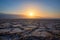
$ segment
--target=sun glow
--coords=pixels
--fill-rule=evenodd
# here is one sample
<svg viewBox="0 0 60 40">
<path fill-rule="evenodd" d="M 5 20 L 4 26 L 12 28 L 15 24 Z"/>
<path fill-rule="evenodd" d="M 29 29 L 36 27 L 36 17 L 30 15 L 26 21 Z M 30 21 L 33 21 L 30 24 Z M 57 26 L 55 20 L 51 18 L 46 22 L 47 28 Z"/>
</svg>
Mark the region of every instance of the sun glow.
<svg viewBox="0 0 60 40">
<path fill-rule="evenodd" d="M 31 11 L 32 12 L 28 12 L 25 16 L 28 18 L 34 18 L 35 17 L 35 13 Z"/>
<path fill-rule="evenodd" d="M 30 16 L 34 16 L 34 14 L 35 13 L 31 12 L 27 14 Z"/>
<path fill-rule="evenodd" d="M 36 18 L 40 18 L 40 15 L 37 11 L 33 10 L 28 10 L 26 11 L 21 15 L 25 17 L 23 18 L 29 18 L 27 19 Z"/>
<path fill-rule="evenodd" d="M 41 14 L 39 13 L 42 13 L 38 11 L 40 10 L 36 8 L 25 8 L 27 9 L 22 12 L 22 16 L 25 18 L 40 18 Z"/>
</svg>

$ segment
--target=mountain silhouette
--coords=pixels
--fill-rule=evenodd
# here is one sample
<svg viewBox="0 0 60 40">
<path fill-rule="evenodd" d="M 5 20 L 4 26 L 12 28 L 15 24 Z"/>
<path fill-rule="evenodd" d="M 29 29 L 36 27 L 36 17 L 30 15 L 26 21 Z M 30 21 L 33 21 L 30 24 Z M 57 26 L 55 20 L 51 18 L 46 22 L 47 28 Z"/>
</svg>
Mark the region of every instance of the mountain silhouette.
<svg viewBox="0 0 60 40">
<path fill-rule="evenodd" d="M 8 14 L 0 13 L 0 19 L 15 19 L 20 17 L 17 15 Z"/>
</svg>

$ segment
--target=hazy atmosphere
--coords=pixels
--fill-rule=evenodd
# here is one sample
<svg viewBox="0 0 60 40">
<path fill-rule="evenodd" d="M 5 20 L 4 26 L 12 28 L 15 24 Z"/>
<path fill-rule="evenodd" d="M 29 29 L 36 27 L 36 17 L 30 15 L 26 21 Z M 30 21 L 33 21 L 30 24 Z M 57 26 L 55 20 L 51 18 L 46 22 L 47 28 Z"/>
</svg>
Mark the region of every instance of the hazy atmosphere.
<svg viewBox="0 0 60 40">
<path fill-rule="evenodd" d="M 60 0 L 0 0 L 0 18 L 60 18 L 60 8 L 59 10 L 60 6 L 59 3 L 60 5 Z"/>
</svg>

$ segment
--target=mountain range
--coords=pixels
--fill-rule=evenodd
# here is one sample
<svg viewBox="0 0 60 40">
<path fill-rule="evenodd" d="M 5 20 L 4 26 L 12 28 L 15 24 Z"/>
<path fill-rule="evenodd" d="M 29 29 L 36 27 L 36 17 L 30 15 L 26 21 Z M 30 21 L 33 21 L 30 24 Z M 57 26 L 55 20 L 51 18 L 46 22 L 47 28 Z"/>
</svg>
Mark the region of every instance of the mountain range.
<svg viewBox="0 0 60 40">
<path fill-rule="evenodd" d="M 20 18 L 20 16 L 18 15 L 8 14 L 0 13 L 0 19 L 11 19 Z"/>
</svg>

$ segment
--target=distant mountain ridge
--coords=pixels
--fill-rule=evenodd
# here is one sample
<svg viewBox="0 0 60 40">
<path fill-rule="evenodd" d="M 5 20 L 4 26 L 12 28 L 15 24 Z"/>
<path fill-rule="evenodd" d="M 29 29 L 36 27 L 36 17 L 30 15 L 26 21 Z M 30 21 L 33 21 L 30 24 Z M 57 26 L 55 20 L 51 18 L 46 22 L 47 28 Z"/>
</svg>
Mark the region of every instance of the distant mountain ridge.
<svg viewBox="0 0 60 40">
<path fill-rule="evenodd" d="M 8 14 L 0 13 L 0 19 L 10 19 L 19 18 L 19 16 L 18 15 Z"/>
<path fill-rule="evenodd" d="M 0 13 L 0 19 L 31 19 L 29 18 L 25 18 L 25 16 L 24 15 L 20 15 L 10 14 Z M 45 19 L 43 20 L 48 19 L 56 19 L 54 20 L 59 19 L 60 19 L 60 18 L 45 18 L 42 17 L 38 18 L 32 18 L 35 19 Z"/>
</svg>

